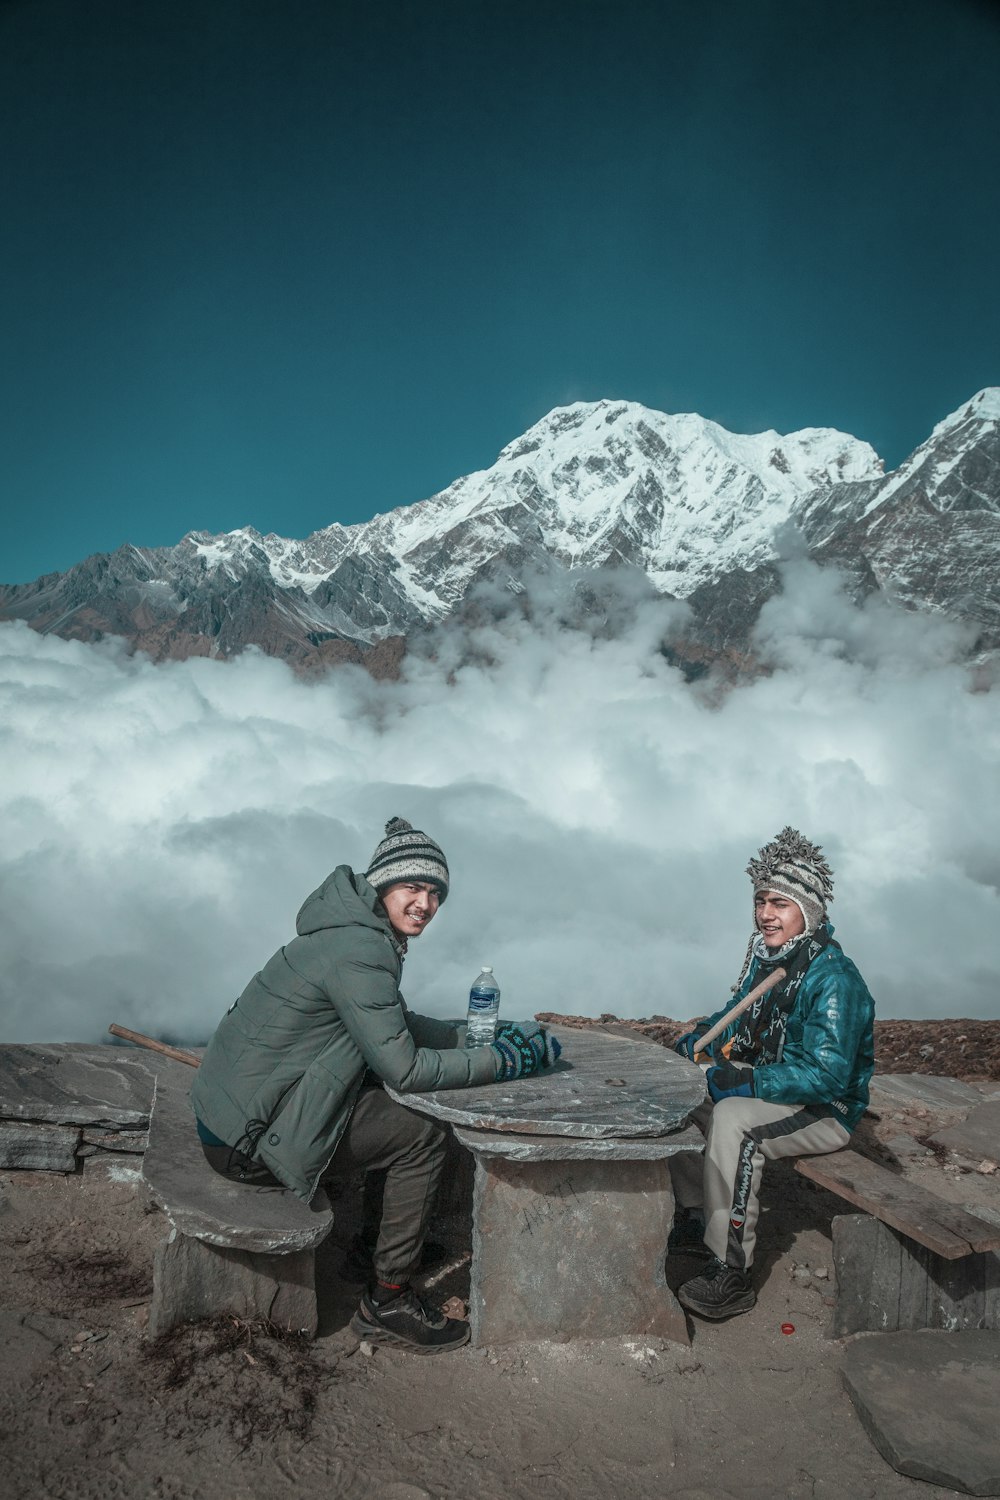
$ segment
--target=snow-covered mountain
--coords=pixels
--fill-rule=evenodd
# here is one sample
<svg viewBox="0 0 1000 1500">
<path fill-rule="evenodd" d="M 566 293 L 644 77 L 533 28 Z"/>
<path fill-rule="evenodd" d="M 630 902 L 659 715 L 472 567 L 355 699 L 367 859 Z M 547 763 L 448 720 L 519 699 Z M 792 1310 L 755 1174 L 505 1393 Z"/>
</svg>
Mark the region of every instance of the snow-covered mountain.
<svg viewBox="0 0 1000 1500">
<path fill-rule="evenodd" d="M 374 670 L 392 670 L 395 647 L 385 643 L 453 613 L 476 583 L 488 579 L 517 588 L 526 573 L 630 565 L 642 569 L 657 591 L 691 601 L 703 640 L 714 649 L 740 649 L 761 602 L 775 587 L 776 536 L 790 521 L 800 528 L 813 555 L 852 569 L 861 588 L 883 588 L 914 608 L 930 607 L 977 620 L 987 645 L 1000 644 L 1000 604 L 996 591 L 1000 550 L 1000 389 L 988 389 L 942 422 L 897 472 L 887 475 L 871 446 L 829 428 L 738 436 L 695 414 L 667 415 L 623 400 L 580 403 L 551 412 L 502 451 L 491 468 L 462 477 L 437 495 L 349 528 L 335 523 L 300 542 L 243 528 L 221 536 L 192 532 L 173 548 L 124 547 L 28 585 L 0 590 L 0 617 L 27 619 L 35 628 L 86 639 L 119 632 L 154 656 L 231 655 L 251 643 L 298 663 L 365 657 Z"/>
</svg>

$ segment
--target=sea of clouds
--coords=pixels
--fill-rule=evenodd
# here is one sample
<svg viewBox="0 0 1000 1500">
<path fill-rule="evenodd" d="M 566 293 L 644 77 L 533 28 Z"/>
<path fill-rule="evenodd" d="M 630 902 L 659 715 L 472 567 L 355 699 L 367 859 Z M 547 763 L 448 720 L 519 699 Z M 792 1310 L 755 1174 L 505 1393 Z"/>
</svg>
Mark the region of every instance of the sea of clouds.
<svg viewBox="0 0 1000 1500">
<path fill-rule="evenodd" d="M 739 969 L 751 921 L 747 859 L 788 822 L 822 844 L 834 869 L 836 933 L 864 973 L 883 1018 L 1000 1015 L 1000 828 L 998 824 L 999 699 L 962 665 L 969 638 L 947 621 L 908 614 L 881 601 L 852 605 L 836 574 L 801 560 L 785 566 L 783 593 L 764 608 L 756 645 L 770 671 L 736 687 L 686 682 L 660 648 L 683 623 L 683 607 L 622 587 L 612 630 L 599 610 L 587 629 L 571 626 L 557 591 L 438 632 L 408 657 L 401 682 L 379 684 L 352 667 L 307 680 L 254 651 L 228 663 L 200 660 L 154 665 L 113 640 L 93 647 L 38 635 L 19 623 L 0 626 L 0 904 L 3 1041 L 98 1041 L 112 1021 L 160 1037 L 198 1044 L 275 947 L 291 938 L 300 903 L 339 862 L 364 870 L 387 818 L 400 814 L 434 835 L 446 850 L 454 882 L 447 905 L 407 957 L 403 988 L 411 1007 L 441 1016 L 463 1013 L 469 985 L 483 963 L 493 963 L 509 1019 L 539 1011 L 686 1018 L 721 1006 Z"/>
</svg>

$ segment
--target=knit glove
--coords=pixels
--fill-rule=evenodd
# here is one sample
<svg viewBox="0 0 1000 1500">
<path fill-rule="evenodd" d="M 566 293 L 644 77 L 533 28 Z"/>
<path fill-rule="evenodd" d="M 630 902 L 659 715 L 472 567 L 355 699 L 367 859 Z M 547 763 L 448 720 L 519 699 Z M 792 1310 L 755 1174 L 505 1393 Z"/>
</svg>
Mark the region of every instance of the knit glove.
<svg viewBox="0 0 1000 1500">
<path fill-rule="evenodd" d="M 753 1074 L 753 1069 L 738 1067 L 728 1062 L 708 1068 L 705 1076 L 710 1096 L 715 1104 L 729 1097 L 751 1098 L 755 1096 Z"/>
<path fill-rule="evenodd" d="M 689 1060 L 694 1061 L 694 1047 L 708 1028 L 702 1025 L 681 1036 L 674 1045 L 675 1052 Z"/>
<path fill-rule="evenodd" d="M 557 1039 L 551 1036 L 533 1021 L 501 1023 L 497 1029 L 492 1049 L 497 1059 L 497 1081 L 532 1076 L 544 1068 L 552 1066 L 560 1055 L 562 1049 Z"/>
</svg>

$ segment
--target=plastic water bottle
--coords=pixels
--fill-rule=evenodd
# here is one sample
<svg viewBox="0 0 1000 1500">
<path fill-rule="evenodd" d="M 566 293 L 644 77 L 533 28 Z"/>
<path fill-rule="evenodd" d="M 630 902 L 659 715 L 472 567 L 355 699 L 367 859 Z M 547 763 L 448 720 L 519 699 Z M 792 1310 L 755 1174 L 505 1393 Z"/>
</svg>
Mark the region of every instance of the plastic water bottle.
<svg viewBox="0 0 1000 1500">
<path fill-rule="evenodd" d="M 499 1008 L 500 990 L 494 978 L 492 966 L 485 966 L 471 987 L 467 1017 L 466 1048 L 470 1049 L 490 1045 L 494 1039 Z"/>
</svg>

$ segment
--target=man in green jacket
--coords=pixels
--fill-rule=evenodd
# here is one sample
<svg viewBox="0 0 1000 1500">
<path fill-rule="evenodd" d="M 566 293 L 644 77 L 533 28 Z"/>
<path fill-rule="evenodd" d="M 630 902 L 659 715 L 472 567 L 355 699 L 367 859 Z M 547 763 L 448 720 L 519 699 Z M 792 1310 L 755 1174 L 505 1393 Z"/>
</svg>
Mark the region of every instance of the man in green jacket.
<svg viewBox="0 0 1000 1500">
<path fill-rule="evenodd" d="M 832 1152 L 846 1145 L 868 1102 L 868 1087 L 873 1069 L 873 1001 L 858 970 L 834 939 L 826 908 L 832 897 L 832 873 L 820 849 L 788 826 L 747 865 L 753 883 L 755 928 L 734 993 L 740 1000 L 780 968 L 785 976 L 721 1032 L 696 1059 L 710 1064 L 705 1075 L 710 1097 L 692 1116 L 706 1136 L 705 1156 L 677 1155 L 671 1167 L 678 1213 L 669 1248 L 712 1257 L 705 1271 L 679 1288 L 679 1301 L 692 1312 L 715 1321 L 749 1311 L 757 1300 L 750 1274 L 754 1254 L 762 1169 L 765 1159 Z M 727 1014 L 726 1006 L 679 1039 L 675 1050 L 694 1059 L 696 1042 Z"/>
<path fill-rule="evenodd" d="M 340 865 L 304 903 L 297 917 L 297 936 L 273 955 L 226 1014 L 209 1043 L 190 1094 L 205 1155 L 215 1170 L 249 1184 L 281 1184 L 308 1202 L 323 1182 L 361 1169 L 383 1178 L 381 1220 L 372 1251 L 371 1277 L 351 1326 L 360 1336 L 428 1353 L 459 1346 L 469 1338 L 468 1325 L 427 1305 L 409 1286 L 418 1264 L 446 1153 L 447 1127 L 392 1100 L 381 1084 L 402 1092 L 480 1085 L 528 1075 L 554 1062 L 559 1045 L 532 1022 L 500 1026 L 494 1045 L 465 1050 L 464 1027 L 411 1013 L 398 989 L 407 942 L 423 933 L 449 892 L 449 868 L 439 844 L 401 818 L 391 819 L 364 876 Z"/>
</svg>

